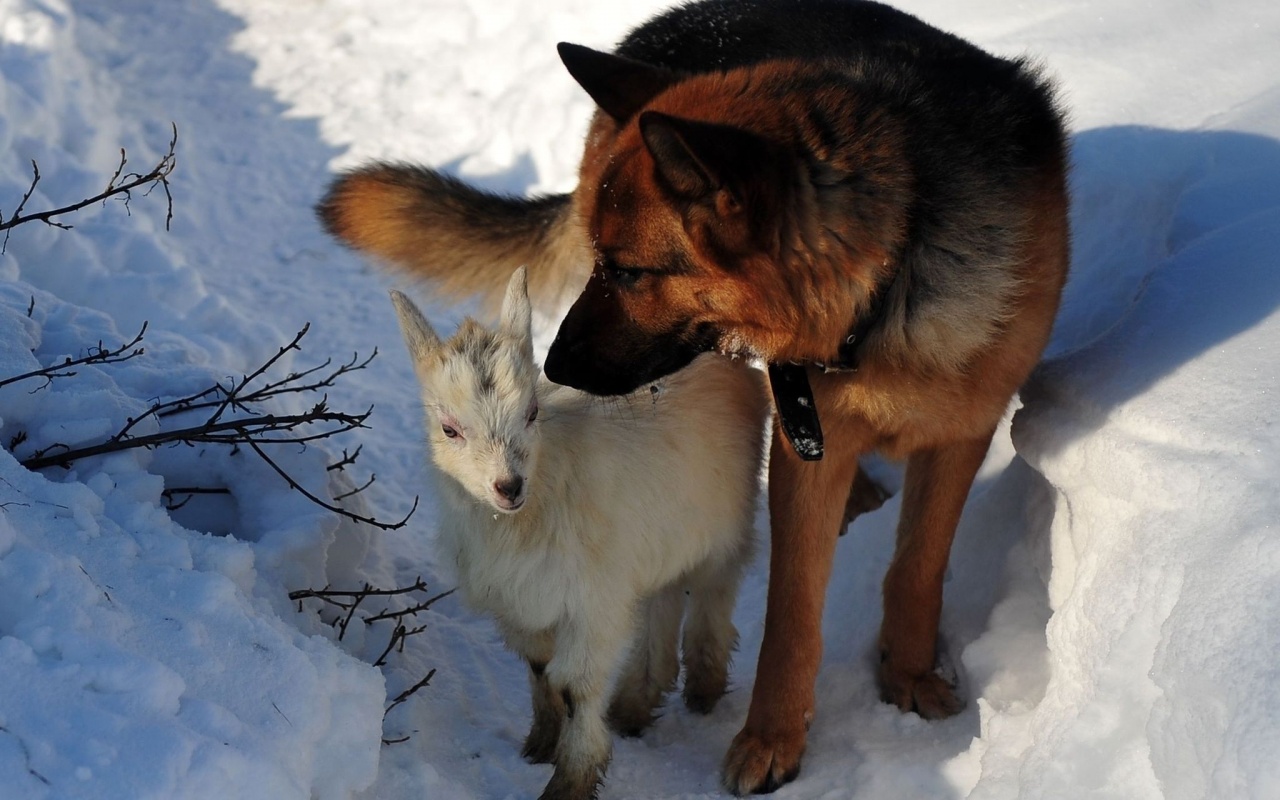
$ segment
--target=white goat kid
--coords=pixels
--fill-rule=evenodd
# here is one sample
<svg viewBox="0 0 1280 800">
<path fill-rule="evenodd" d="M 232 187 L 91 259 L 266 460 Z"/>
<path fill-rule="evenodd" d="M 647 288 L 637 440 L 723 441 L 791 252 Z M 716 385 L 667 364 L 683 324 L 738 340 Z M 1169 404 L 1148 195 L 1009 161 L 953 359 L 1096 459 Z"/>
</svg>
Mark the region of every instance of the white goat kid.
<svg viewBox="0 0 1280 800">
<path fill-rule="evenodd" d="M 409 298 L 395 291 L 391 297 L 421 385 L 429 443 L 438 478 L 441 509 L 439 541 L 445 560 L 456 565 L 458 581 L 468 604 L 493 615 L 508 645 L 529 662 L 534 721 L 522 752 L 532 762 L 554 762 L 555 771 L 541 798 L 576 799 L 593 797 L 612 753 L 608 723 L 626 735 L 643 731 L 679 674 L 680 627 L 689 593 L 682 645 L 685 703 L 696 712 L 709 712 L 726 689 L 728 662 L 737 637 L 731 616 L 741 575 L 754 547 L 753 525 L 768 405 L 760 371 L 718 356 L 703 357 L 650 392 L 605 401 L 544 381 L 534 360 L 524 268 L 510 278 L 496 331 L 466 319 L 452 339 L 442 342 Z"/>
</svg>

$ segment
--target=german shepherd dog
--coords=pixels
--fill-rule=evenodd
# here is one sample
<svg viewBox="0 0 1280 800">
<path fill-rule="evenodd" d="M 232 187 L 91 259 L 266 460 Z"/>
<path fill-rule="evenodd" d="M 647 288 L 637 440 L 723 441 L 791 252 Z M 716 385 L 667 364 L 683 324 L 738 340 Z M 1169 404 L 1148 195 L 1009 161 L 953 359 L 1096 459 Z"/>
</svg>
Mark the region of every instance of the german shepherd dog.
<svg viewBox="0 0 1280 800">
<path fill-rule="evenodd" d="M 765 632 L 748 717 L 724 759 L 724 784 L 735 793 L 769 791 L 796 776 L 814 712 L 824 596 L 844 512 L 874 505 L 857 458 L 874 450 L 907 462 L 897 546 L 885 579 L 877 677 L 883 700 L 927 718 L 949 717 L 964 706 L 956 687 L 935 670 L 943 579 L 959 515 L 1001 415 L 1037 361 L 1050 333 L 1069 261 L 1064 123 L 1048 81 L 1024 60 L 1001 59 L 890 7 L 862 0 L 701 0 L 663 13 L 630 33 L 612 54 L 561 44 L 565 67 L 599 105 L 588 132 L 577 188 L 569 195 L 524 199 L 495 197 L 427 169 L 380 163 L 340 177 L 318 210 L 325 225 L 341 241 L 457 291 L 498 294 L 512 267 L 529 263 L 536 296 L 546 303 L 581 287 L 544 363 L 549 379 L 598 394 L 622 394 L 683 367 L 707 349 L 767 362 L 776 409 L 770 464 L 771 559 Z"/>
</svg>

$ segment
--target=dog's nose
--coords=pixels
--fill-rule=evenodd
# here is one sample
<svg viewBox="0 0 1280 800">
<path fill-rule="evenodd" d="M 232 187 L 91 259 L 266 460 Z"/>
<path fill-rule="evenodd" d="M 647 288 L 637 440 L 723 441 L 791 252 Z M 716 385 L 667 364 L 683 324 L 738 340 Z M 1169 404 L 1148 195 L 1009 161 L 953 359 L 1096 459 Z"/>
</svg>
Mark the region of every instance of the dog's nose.
<svg viewBox="0 0 1280 800">
<path fill-rule="evenodd" d="M 573 365 L 581 359 L 582 346 L 580 341 L 572 341 L 558 334 L 551 346 L 544 362 L 544 371 L 548 379 L 555 383 L 569 386 L 574 377 Z"/>
<path fill-rule="evenodd" d="M 514 501 L 520 496 L 523 485 L 523 477 L 516 476 L 508 479 L 494 482 L 494 489 L 500 496 L 509 501 Z"/>
</svg>

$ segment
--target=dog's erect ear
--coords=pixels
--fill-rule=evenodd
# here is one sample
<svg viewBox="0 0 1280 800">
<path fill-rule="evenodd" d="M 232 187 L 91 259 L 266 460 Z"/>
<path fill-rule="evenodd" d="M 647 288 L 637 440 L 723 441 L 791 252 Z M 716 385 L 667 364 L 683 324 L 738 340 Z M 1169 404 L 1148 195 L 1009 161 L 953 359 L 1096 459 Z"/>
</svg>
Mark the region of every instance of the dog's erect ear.
<svg viewBox="0 0 1280 800">
<path fill-rule="evenodd" d="M 751 187 L 763 179 L 765 169 L 776 157 L 766 141 L 747 131 L 735 127 L 680 118 L 653 111 L 645 111 L 639 118 L 640 133 L 661 177 L 676 194 L 689 199 L 701 199 L 716 191 L 725 191 L 728 204 L 742 206 L 748 201 Z"/>
<path fill-rule="evenodd" d="M 527 268 L 521 265 L 512 275 L 508 282 L 500 313 L 500 331 L 504 334 L 520 341 L 528 356 L 532 357 L 531 308 L 527 290 Z"/>
<path fill-rule="evenodd" d="M 401 331 L 409 351 L 416 372 L 421 380 L 425 379 L 425 367 L 428 357 L 440 347 L 441 343 L 439 338 L 418 308 L 407 296 L 393 289 L 390 293 Z"/>
<path fill-rule="evenodd" d="M 598 51 L 578 45 L 561 42 L 557 47 L 561 59 L 568 71 L 604 112 L 619 122 L 625 122 L 657 95 L 680 79 L 679 74 L 667 69 L 624 57 Z"/>
</svg>

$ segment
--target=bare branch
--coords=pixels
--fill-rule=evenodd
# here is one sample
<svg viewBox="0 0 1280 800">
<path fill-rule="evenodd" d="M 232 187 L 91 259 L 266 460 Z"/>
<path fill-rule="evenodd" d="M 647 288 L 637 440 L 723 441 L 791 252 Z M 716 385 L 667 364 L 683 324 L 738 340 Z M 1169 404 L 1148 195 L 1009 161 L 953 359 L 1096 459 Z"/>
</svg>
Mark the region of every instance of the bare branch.
<svg viewBox="0 0 1280 800">
<path fill-rule="evenodd" d="M 32 378 L 44 378 L 45 382 L 33 392 L 49 385 L 54 378 L 75 376 L 76 372 L 67 370 L 72 367 L 93 364 L 105 364 L 122 362 L 143 354 L 146 348 L 137 347 L 144 337 L 148 323 L 144 322 L 141 328 L 132 340 L 113 350 L 105 350 L 100 340 L 96 347 L 91 347 L 88 355 L 77 359 L 72 359 L 68 356 L 63 362 L 26 373 L 0 380 L 0 387 Z"/>
<path fill-rule="evenodd" d="M 354 464 L 361 452 L 363 445 L 361 444 L 350 455 L 344 447 L 342 459 L 330 465 L 326 468 L 329 472 L 334 470 L 343 471 L 346 466 Z"/>
<path fill-rule="evenodd" d="M 401 596 L 416 592 L 426 593 L 427 587 L 420 575 L 411 586 L 392 589 L 376 589 L 366 582 L 359 590 L 335 590 L 327 586 L 321 590 L 308 589 L 292 591 L 288 596 L 290 600 L 298 602 L 298 612 L 303 610 L 302 600 L 313 598 L 340 609 L 346 612 L 337 624 L 339 632 L 338 639 L 342 639 L 357 609 L 368 598 L 378 596 L 384 597 Z M 453 589 L 437 594 L 422 602 L 399 611 L 384 610 L 378 614 L 363 618 L 366 625 L 385 620 L 396 620 L 395 625 L 384 649 L 374 662 L 374 666 L 385 666 L 391 653 L 395 651 L 402 652 L 406 638 L 427 630 L 425 625 L 410 627 L 403 622 L 404 618 L 416 615 L 426 610 L 439 600 L 452 594 L 457 590 Z M 437 670 L 432 669 L 424 678 L 398 695 L 384 710 L 384 716 L 430 683 Z M 383 738 L 383 744 L 394 744 L 407 741 L 409 736 L 392 739 Z"/>
<path fill-rule="evenodd" d="M 398 522 L 390 524 L 378 522 L 375 518 L 362 516 L 337 506 L 327 503 L 308 491 L 300 485 L 271 459 L 253 439 L 244 441 L 275 471 L 288 483 L 291 488 L 299 492 L 316 504 L 347 518 L 373 526 L 383 530 L 396 530 L 404 526 L 416 510 L 419 503 L 420 498 L 415 496 L 413 506 L 406 516 Z"/>
<path fill-rule="evenodd" d="M 0 230 L 6 231 L 5 239 L 0 246 L 0 254 L 6 249 L 10 230 L 20 224 L 38 220 L 57 228 L 70 229 L 71 225 L 54 221 L 54 218 L 74 212 L 98 202 L 104 202 L 113 196 L 123 196 L 127 211 L 132 190 L 147 186 L 147 194 L 158 185 L 164 189 L 168 202 L 165 230 L 169 229 L 172 218 L 172 199 L 168 179 L 176 166 L 177 124 L 171 123 L 173 134 L 167 152 L 155 166 L 145 174 L 139 173 L 122 174 L 128 161 L 125 152 L 121 149 L 121 162 L 101 193 L 66 206 L 26 215 L 22 213 L 41 178 L 37 163 L 33 160 L 33 180 L 18 206 L 8 220 L 0 219 Z M 116 182 L 123 178 L 123 183 Z"/>
<path fill-rule="evenodd" d="M 74 447 L 58 443 L 20 462 L 26 469 L 37 470 L 57 465 L 66 466 L 78 459 L 136 448 L 152 448 L 163 444 L 178 443 L 213 443 L 217 444 L 264 443 L 304 443 L 361 427 L 369 414 L 356 415 L 314 410 L 303 414 L 291 415 L 264 415 L 252 418 L 241 418 L 212 423 L 207 422 L 187 428 L 163 431 L 143 436 L 111 439 L 98 444 Z M 335 428 L 327 429 L 319 433 L 281 438 L 263 438 L 262 434 L 269 431 L 293 430 L 302 424 L 335 423 Z M 47 450 L 62 448 L 57 455 L 47 455 Z"/>
<path fill-rule="evenodd" d="M 359 354 L 330 372 L 319 375 L 331 362 L 293 373 L 280 380 L 264 383 L 261 378 L 291 350 L 301 350 L 300 342 L 310 329 L 308 323 L 285 345 L 252 372 L 224 385 L 220 382 L 185 397 L 153 403 L 143 414 L 130 418 L 109 440 L 73 445 L 61 442 L 47 444 L 19 462 L 28 469 L 37 470 L 53 466 L 67 467 L 80 459 L 133 449 L 184 444 L 188 446 L 214 444 L 231 446 L 233 455 L 246 444 L 293 488 L 321 507 L 358 522 L 389 530 L 402 528 L 417 509 L 419 498 L 415 497 L 412 509 L 401 521 L 390 524 L 346 510 L 336 503 L 368 488 L 377 478 L 372 474 L 364 484 L 328 502 L 307 491 L 271 458 L 262 446 L 274 444 L 303 445 L 365 426 L 373 407 L 357 414 L 330 411 L 326 394 L 309 409 L 299 414 L 261 413 L 254 405 L 286 393 L 311 392 L 331 385 L 344 374 L 367 367 L 373 356 L 361 360 Z M 114 363 L 142 354 L 143 349 L 135 346 L 147 331 L 145 323 L 133 341 L 109 351 L 100 344 L 87 356 L 2 380 L 0 386 L 40 376 L 46 381 L 76 374 L 69 368 L 88 363 Z M 146 419 L 159 419 L 201 410 L 208 415 L 198 424 L 137 435 L 132 432 Z M 361 450 L 358 446 L 353 454 L 343 451 L 343 458 L 329 469 L 353 463 Z M 175 505 L 173 492 L 166 495 L 170 511 L 182 507 L 194 492 L 180 492 L 189 496 Z M 26 440 L 25 433 L 18 432 L 9 444 L 11 450 Z"/>
<path fill-rule="evenodd" d="M 310 323 L 306 323 L 289 344 L 282 347 L 256 370 L 251 374 L 243 377 L 240 383 L 234 386 L 229 392 L 225 392 L 226 396 L 222 402 L 218 404 L 217 409 L 210 419 L 214 421 L 220 418 L 227 408 L 237 401 L 240 393 L 248 384 L 263 374 L 290 350 L 300 350 L 299 343 L 309 330 Z"/>
<path fill-rule="evenodd" d="M 416 591 L 426 591 L 427 587 L 422 578 L 418 577 L 413 585 L 406 587 L 385 590 L 372 588 L 369 584 L 365 584 L 363 589 L 355 591 L 343 590 L 334 590 L 327 587 L 321 590 L 306 589 L 291 591 L 288 596 L 290 600 L 300 600 L 308 598 L 315 598 L 342 605 L 337 599 L 342 597 L 361 598 L 371 596 L 392 596 L 401 595 Z"/>
<path fill-rule="evenodd" d="M 342 500 L 355 495 L 365 490 L 375 482 L 376 478 L 376 473 L 371 473 L 369 478 L 364 484 L 349 491 L 334 497 L 335 502 Z"/>
<path fill-rule="evenodd" d="M 161 491 L 161 495 L 166 502 L 165 506 L 166 510 L 173 511 L 182 508 L 197 495 L 208 495 L 217 494 L 230 495 L 230 489 L 223 487 L 206 488 L 202 487 L 175 487 Z M 178 496 L 186 496 L 179 502 L 175 503 L 174 499 Z"/>
<path fill-rule="evenodd" d="M 409 688 L 399 694 L 388 706 L 384 712 L 384 718 L 394 708 L 405 701 L 410 697 L 421 689 L 427 686 L 436 673 L 437 669 L 432 668 L 424 678 Z"/>
<path fill-rule="evenodd" d="M 406 616 L 411 616 L 427 610 L 439 600 L 449 596 L 456 592 L 456 588 L 438 594 L 421 603 L 402 610 L 393 612 L 385 610 L 378 614 L 365 619 L 366 624 L 371 624 L 378 621 L 390 619 L 399 620 Z"/>
</svg>

